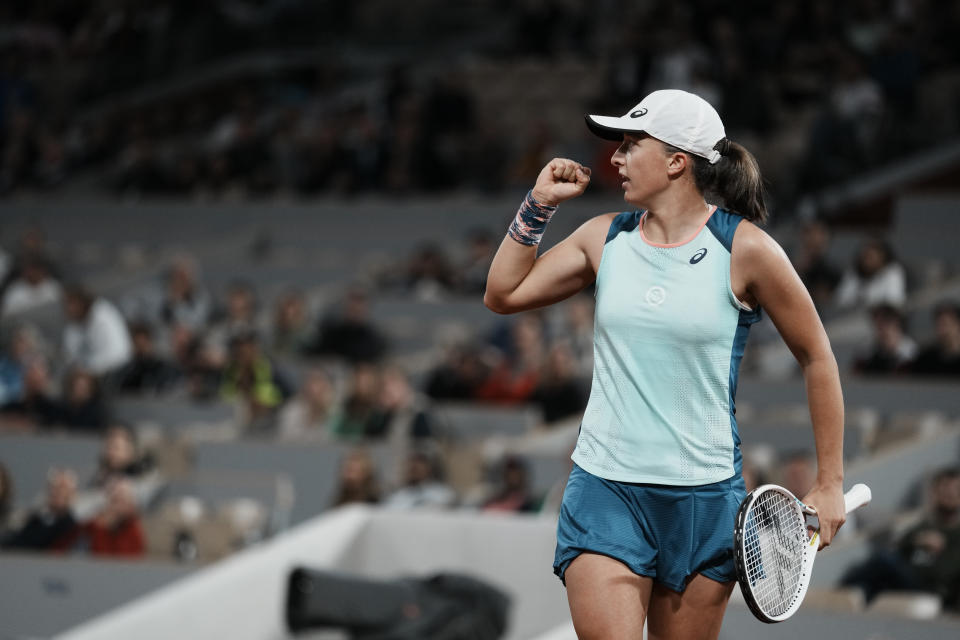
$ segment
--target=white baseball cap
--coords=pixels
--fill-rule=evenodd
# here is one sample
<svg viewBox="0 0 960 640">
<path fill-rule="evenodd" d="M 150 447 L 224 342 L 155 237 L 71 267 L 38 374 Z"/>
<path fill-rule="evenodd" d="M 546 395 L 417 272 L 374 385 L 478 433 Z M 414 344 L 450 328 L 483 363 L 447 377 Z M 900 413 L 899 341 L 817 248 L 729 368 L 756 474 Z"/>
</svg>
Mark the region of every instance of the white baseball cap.
<svg viewBox="0 0 960 640">
<path fill-rule="evenodd" d="M 723 124 L 716 110 L 703 98 L 688 92 L 670 89 L 653 91 L 632 109 L 621 117 L 592 115 L 584 116 L 588 126 L 593 133 L 602 138 L 615 141 L 622 140 L 624 133 L 636 133 L 643 132 L 661 141 L 706 159 L 713 165 L 720 160 L 721 153 L 713 147 L 726 137 Z"/>
</svg>

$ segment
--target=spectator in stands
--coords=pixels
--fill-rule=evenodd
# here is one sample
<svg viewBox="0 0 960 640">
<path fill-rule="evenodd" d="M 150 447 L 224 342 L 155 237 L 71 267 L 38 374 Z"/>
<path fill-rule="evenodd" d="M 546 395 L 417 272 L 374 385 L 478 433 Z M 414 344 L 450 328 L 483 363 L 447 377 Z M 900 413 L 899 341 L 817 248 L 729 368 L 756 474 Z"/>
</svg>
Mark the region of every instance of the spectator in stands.
<svg viewBox="0 0 960 640">
<path fill-rule="evenodd" d="M 41 334 L 31 325 L 21 325 L 14 330 L 8 350 L 0 355 L 0 408 L 22 401 L 25 392 L 24 385 L 25 373 L 31 362 L 44 359 L 44 351 Z"/>
<path fill-rule="evenodd" d="M 869 375 L 903 373 L 916 354 L 917 346 L 913 339 L 906 333 L 906 319 L 896 307 L 889 305 L 881 305 L 871 310 L 874 337 L 871 351 L 855 360 L 854 368 L 857 373 Z"/>
<path fill-rule="evenodd" d="M 79 285 L 71 285 L 66 288 L 65 307 L 68 322 L 64 332 L 64 347 L 65 365 L 73 367 L 79 367 L 97 376 L 101 376 L 116 370 L 126 364 L 131 359 L 132 349 L 130 338 L 125 321 L 115 306 L 104 298 L 97 298 L 84 287 Z"/>
<path fill-rule="evenodd" d="M 14 549 L 64 551 L 70 548 L 74 541 L 78 530 L 78 525 L 72 511 L 77 485 L 77 479 L 73 471 L 62 469 L 53 469 L 48 473 L 47 496 L 45 504 L 29 514 L 26 521 L 20 529 L 9 534 L 3 542 L 3 548 Z"/>
<path fill-rule="evenodd" d="M 852 132 L 852 139 L 856 144 L 856 150 L 868 159 L 877 140 L 876 135 L 885 106 L 884 99 L 878 84 L 869 74 L 864 59 L 851 50 L 840 50 L 835 57 L 834 81 L 830 96 L 832 115 L 840 120 L 843 126 L 849 127 Z"/>
<path fill-rule="evenodd" d="M 315 368 L 307 372 L 298 394 L 280 410 L 278 421 L 278 437 L 283 440 L 313 440 L 324 441 L 330 438 L 331 421 L 335 408 L 336 393 L 329 376 L 323 369 Z"/>
<path fill-rule="evenodd" d="M 412 388 L 406 373 L 397 366 L 388 366 L 381 373 L 376 409 L 371 419 L 367 421 L 364 436 L 375 438 L 389 438 L 398 449 L 402 447 L 412 439 L 428 438 L 435 434 L 434 421 L 427 399 Z"/>
<path fill-rule="evenodd" d="M 154 337 L 154 330 L 150 325 L 142 322 L 136 322 L 131 324 L 129 329 L 133 347 L 132 359 L 117 372 L 117 383 L 120 391 L 127 393 L 162 393 L 172 388 L 178 381 L 181 374 L 178 368 L 158 355 Z"/>
<path fill-rule="evenodd" d="M 171 336 L 171 345 L 176 367 L 184 374 L 188 396 L 195 400 L 211 400 L 219 395 L 223 370 L 227 361 L 226 350 L 215 344 L 204 340 L 204 336 L 185 326 L 175 326 Z"/>
<path fill-rule="evenodd" d="M 42 262 L 53 278 L 61 280 L 61 270 L 51 257 L 46 235 L 42 227 L 38 225 L 32 225 L 23 231 L 19 239 L 18 246 L 8 277 L 10 281 L 22 277 L 27 263 L 36 260 Z"/>
<path fill-rule="evenodd" d="M 489 368 L 481 355 L 480 349 L 474 345 L 466 344 L 457 344 L 449 347 L 446 351 L 443 361 L 430 372 L 425 387 L 426 393 L 432 398 L 440 400 L 471 400 L 475 398 L 477 389 L 487 379 Z"/>
<path fill-rule="evenodd" d="M 910 365 L 910 371 L 915 374 L 935 376 L 954 377 L 960 376 L 960 305 L 948 303 L 944 303 L 937 306 L 934 311 L 935 329 L 935 340 L 921 351 Z"/>
<path fill-rule="evenodd" d="M 97 378 L 90 373 L 81 369 L 74 369 L 68 372 L 64 386 L 64 394 L 62 399 L 57 405 L 54 423 L 72 430 L 98 431 L 106 427 L 108 420 L 108 410 Z"/>
<path fill-rule="evenodd" d="M 127 303 L 125 310 L 128 317 L 151 326 L 169 329 L 175 326 L 185 326 L 195 330 L 202 329 L 210 318 L 212 310 L 212 301 L 209 294 L 199 281 L 199 267 L 193 256 L 181 255 L 172 260 L 164 276 L 164 282 L 144 289 L 138 296 Z"/>
<path fill-rule="evenodd" d="M 62 301 L 63 290 L 60 284 L 53 276 L 45 260 L 37 256 L 30 256 L 24 260 L 20 277 L 12 281 L 5 291 L 3 297 L 0 315 L 5 316 L 24 312 L 50 305 L 57 305 Z"/>
<path fill-rule="evenodd" d="M 112 478 L 106 488 L 106 505 L 93 519 L 82 528 L 82 534 L 89 546 L 89 551 L 94 555 L 123 556 L 142 556 L 146 550 L 146 540 L 132 484 L 127 480 L 120 478 Z"/>
<path fill-rule="evenodd" d="M 823 222 L 816 220 L 804 223 L 801 234 L 801 243 L 793 260 L 796 269 L 818 309 L 822 311 L 832 303 L 835 291 L 840 280 L 840 271 L 829 259 L 828 252 L 830 239 L 829 230 Z"/>
<path fill-rule="evenodd" d="M 941 596 L 944 608 L 960 612 L 960 469 L 951 467 L 940 470 L 932 476 L 928 491 L 928 506 L 920 521 L 900 536 L 893 549 L 879 548 L 863 563 L 853 567 L 843 576 L 843 585 L 861 587 L 869 603 L 882 590 L 900 590 L 932 592 Z"/>
<path fill-rule="evenodd" d="M 509 455 L 499 464 L 499 476 L 496 490 L 492 496 L 483 503 L 482 510 L 487 511 L 530 512 L 536 511 L 539 506 L 538 502 L 530 493 L 527 464 L 521 457 Z"/>
<path fill-rule="evenodd" d="M 859 249 L 853 269 L 845 271 L 836 293 L 836 303 L 840 308 L 861 307 L 872 307 L 885 304 L 900 308 L 906 302 L 906 274 L 904 268 L 896 259 L 890 246 L 882 240 L 875 239 L 867 242 Z"/>
<path fill-rule="evenodd" d="M 347 391 L 342 404 L 332 418 L 330 430 L 340 440 L 358 440 L 365 437 L 371 425 L 377 423 L 381 420 L 378 403 L 382 381 L 379 368 L 370 364 L 359 364 L 351 370 Z"/>
<path fill-rule="evenodd" d="M 4 414 L 9 417 L 18 418 L 26 422 L 28 426 L 49 425 L 57 423 L 60 415 L 60 406 L 55 394 L 47 363 L 43 357 L 32 358 L 24 368 L 23 373 L 22 392 L 18 398 L 10 401 L 3 407 Z"/>
<path fill-rule="evenodd" d="M 30 226 L 21 233 L 16 251 L 8 263 L 6 272 L 3 279 L 0 283 L 0 298 L 4 296 L 11 283 L 25 279 L 26 265 L 33 263 L 42 264 L 53 280 L 60 281 L 60 270 L 54 260 L 50 257 L 44 232 L 39 226 Z"/>
<path fill-rule="evenodd" d="M 261 352 L 257 335 L 251 330 L 235 334 L 231 341 L 229 359 L 224 369 L 221 387 L 221 397 L 227 401 L 241 399 L 247 411 L 247 426 L 257 430 L 271 425 L 276 412 L 291 394 L 290 386 L 275 364 Z"/>
<path fill-rule="evenodd" d="M 932 478 L 930 486 L 929 511 L 922 521 L 905 533 L 900 540 L 898 547 L 899 557 L 907 562 L 918 586 L 940 594 L 947 609 L 960 610 L 960 468 L 950 467 L 937 472 Z"/>
<path fill-rule="evenodd" d="M 416 299 L 426 301 L 437 300 L 456 288 L 457 282 L 455 269 L 441 246 L 433 243 L 428 243 L 417 248 L 407 262 L 402 274 L 404 288 L 412 294 Z"/>
<path fill-rule="evenodd" d="M 588 390 L 583 381 L 577 377 L 576 363 L 570 346 L 565 342 L 558 342 L 550 348 L 536 388 L 531 398 L 541 409 L 544 423 L 550 424 L 575 415 L 582 414 L 587 402 Z"/>
<path fill-rule="evenodd" d="M 275 305 L 271 347 L 274 353 L 286 355 L 298 355 L 307 350 L 313 338 L 314 327 L 308 312 L 306 299 L 301 291 L 290 291 L 280 296 Z"/>
<path fill-rule="evenodd" d="M 385 355 L 387 347 L 386 339 L 370 320 L 368 295 L 363 291 L 354 287 L 347 293 L 342 311 L 323 320 L 319 328 L 317 340 L 310 351 L 315 354 L 337 356 L 351 363 L 363 363 L 377 362 Z"/>
<path fill-rule="evenodd" d="M 456 492 L 443 481 L 443 468 L 439 454 L 422 447 L 410 453 L 406 461 L 403 485 L 384 500 L 384 507 L 391 509 L 432 508 L 448 508 L 454 506 L 457 500 Z"/>
<path fill-rule="evenodd" d="M 6 534 L 10 516 L 13 506 L 14 497 L 12 481 L 9 473 L 5 465 L 0 460 L 0 542 L 2 542 Z"/>
<path fill-rule="evenodd" d="M 119 424 L 113 424 L 107 429 L 103 442 L 97 470 L 91 479 L 90 486 L 98 488 L 106 488 L 111 481 L 118 478 L 136 479 L 142 476 L 153 468 L 152 460 L 148 457 L 140 455 L 134 433 L 129 427 Z"/>
<path fill-rule="evenodd" d="M 529 401 L 538 385 L 544 362 L 545 351 L 544 326 L 538 314 L 527 313 L 520 316 L 513 326 L 511 333 L 511 344 L 508 351 L 476 392 L 477 399 L 494 402 L 513 404 Z"/>
<path fill-rule="evenodd" d="M 341 463 L 339 473 L 339 482 L 332 506 L 336 507 L 352 503 L 359 503 L 374 504 L 380 501 L 380 491 L 374 461 L 365 449 L 355 449 L 346 454 Z"/>
<path fill-rule="evenodd" d="M 225 309 L 221 312 L 220 317 L 208 330 L 205 341 L 214 348 L 226 349 L 235 335 L 260 331 L 257 320 L 258 306 L 257 294 L 253 286 L 245 281 L 237 280 L 228 285 Z"/>
</svg>

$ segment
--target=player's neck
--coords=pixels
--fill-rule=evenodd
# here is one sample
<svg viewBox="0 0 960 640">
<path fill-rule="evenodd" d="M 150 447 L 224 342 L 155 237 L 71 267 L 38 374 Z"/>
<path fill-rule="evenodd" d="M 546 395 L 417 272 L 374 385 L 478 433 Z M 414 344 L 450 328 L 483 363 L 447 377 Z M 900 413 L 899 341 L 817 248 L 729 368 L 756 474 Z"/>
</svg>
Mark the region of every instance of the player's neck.
<svg viewBox="0 0 960 640">
<path fill-rule="evenodd" d="M 704 200 L 701 194 L 692 190 L 685 190 L 678 193 L 667 193 L 660 194 L 648 204 L 643 229 L 644 235 L 649 241 L 664 244 L 675 244 L 689 239 L 703 224 L 711 208 Z"/>
</svg>

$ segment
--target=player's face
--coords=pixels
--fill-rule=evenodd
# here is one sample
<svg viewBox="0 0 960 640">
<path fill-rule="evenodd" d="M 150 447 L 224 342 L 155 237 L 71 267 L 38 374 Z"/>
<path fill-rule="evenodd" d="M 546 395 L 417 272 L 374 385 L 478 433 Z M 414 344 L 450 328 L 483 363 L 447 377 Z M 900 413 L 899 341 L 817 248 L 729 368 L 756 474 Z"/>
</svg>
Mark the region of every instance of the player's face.
<svg viewBox="0 0 960 640">
<path fill-rule="evenodd" d="M 625 201 L 643 207 L 650 197 L 666 189 L 670 183 L 667 170 L 669 157 L 664 151 L 663 144 L 658 140 L 644 134 L 626 134 L 622 143 L 611 158 L 611 162 L 617 169 L 619 173 Z"/>
</svg>

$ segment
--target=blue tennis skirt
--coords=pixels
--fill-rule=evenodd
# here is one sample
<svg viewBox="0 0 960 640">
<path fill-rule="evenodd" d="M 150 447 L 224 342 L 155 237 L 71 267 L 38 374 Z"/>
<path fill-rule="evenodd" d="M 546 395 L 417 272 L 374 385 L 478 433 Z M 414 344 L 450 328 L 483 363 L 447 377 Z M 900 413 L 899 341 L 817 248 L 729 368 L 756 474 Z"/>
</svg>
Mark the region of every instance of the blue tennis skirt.
<svg viewBox="0 0 960 640">
<path fill-rule="evenodd" d="M 638 575 L 650 577 L 681 594 L 689 578 L 698 572 L 716 581 L 725 582 L 736 579 L 734 556 L 734 524 L 739 505 L 746 495 L 744 482 L 740 474 L 713 484 L 693 486 L 674 486 L 610 481 L 593 475 L 574 464 L 563 497 L 558 526 L 554 571 L 563 582 L 566 568 L 581 553 L 587 552 L 605 555 L 620 561 Z"/>
</svg>

